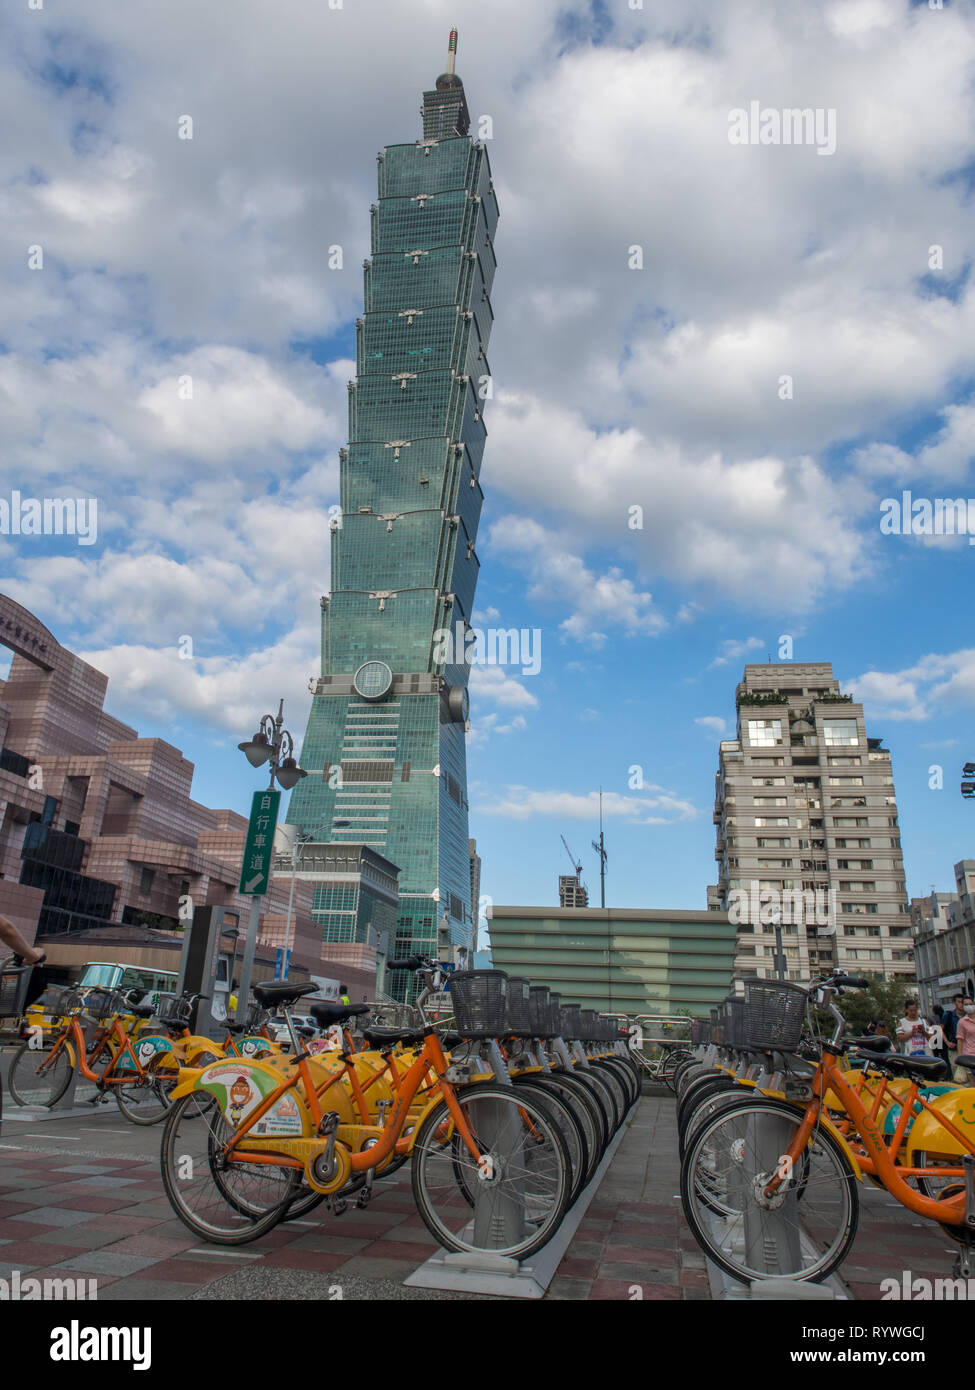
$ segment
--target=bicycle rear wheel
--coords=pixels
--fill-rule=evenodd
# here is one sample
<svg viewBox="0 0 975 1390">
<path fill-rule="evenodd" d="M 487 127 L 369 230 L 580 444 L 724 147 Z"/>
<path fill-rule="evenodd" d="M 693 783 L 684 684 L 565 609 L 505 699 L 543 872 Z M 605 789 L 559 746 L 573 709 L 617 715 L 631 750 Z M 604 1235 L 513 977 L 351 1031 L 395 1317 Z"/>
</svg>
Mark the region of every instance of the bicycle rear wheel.
<svg viewBox="0 0 975 1390">
<path fill-rule="evenodd" d="M 681 1196 L 686 1219 L 704 1254 L 740 1282 L 775 1277 L 820 1283 L 843 1261 L 855 1237 L 859 1206 L 856 1177 L 842 1148 L 827 1129 L 815 1129 L 791 1177 L 786 1174 L 773 1195 L 766 1194 L 803 1119 L 803 1111 L 781 1102 L 753 1099 L 721 1111 L 701 1127 L 688 1147 L 681 1170 Z"/>
<path fill-rule="evenodd" d="M 523 1260 L 539 1250 L 554 1236 L 568 1207 L 572 1186 L 571 1166 L 566 1145 L 551 1109 L 535 1096 L 526 1096 L 513 1087 L 488 1083 L 466 1086 L 455 1095 L 482 1158 L 479 1165 L 458 1136 L 446 1100 L 439 1103 L 424 1120 L 413 1147 L 412 1186 L 418 1212 L 439 1245 L 453 1251 L 484 1251 Z"/>
<path fill-rule="evenodd" d="M 11 1097 L 19 1106 L 53 1107 L 67 1091 L 73 1071 L 73 1056 L 66 1045 L 56 1048 L 31 1049 L 28 1042 L 24 1042 L 15 1052 L 8 1074 L 8 1085 Z"/>
</svg>

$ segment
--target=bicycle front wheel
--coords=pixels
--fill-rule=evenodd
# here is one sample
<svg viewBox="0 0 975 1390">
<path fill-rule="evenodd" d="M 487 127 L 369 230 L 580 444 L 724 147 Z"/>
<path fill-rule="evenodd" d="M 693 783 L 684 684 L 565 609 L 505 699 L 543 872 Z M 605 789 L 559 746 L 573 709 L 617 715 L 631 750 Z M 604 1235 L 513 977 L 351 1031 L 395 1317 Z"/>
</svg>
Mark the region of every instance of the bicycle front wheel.
<svg viewBox="0 0 975 1390">
<path fill-rule="evenodd" d="M 542 1099 L 524 1094 L 516 1087 L 484 1083 L 465 1087 L 455 1094 L 479 1153 L 477 1162 L 459 1135 L 445 1100 L 430 1112 L 419 1131 L 412 1152 L 412 1186 L 417 1208 L 426 1226 L 441 1246 L 452 1251 L 483 1251 L 524 1260 L 544 1246 L 557 1231 L 568 1206 L 574 1183 L 568 1149 L 552 1111 Z"/>
<path fill-rule="evenodd" d="M 302 1171 L 289 1166 L 224 1160 L 224 1149 L 234 1130 L 211 1095 L 195 1091 L 175 1102 L 169 1111 L 162 1136 L 161 1165 L 165 1191 L 178 1217 L 197 1237 L 215 1244 L 236 1245 L 247 1243 L 266 1233 L 280 1220 L 299 1191 L 302 1181 Z"/>
<path fill-rule="evenodd" d="M 15 1052 L 8 1075 L 8 1084 L 11 1097 L 19 1106 L 52 1107 L 63 1097 L 69 1085 L 73 1069 L 73 1057 L 66 1045 L 56 1048 L 32 1049 L 26 1041 Z"/>
<path fill-rule="evenodd" d="M 826 1128 L 815 1129 L 793 1171 L 785 1158 L 803 1118 L 803 1111 L 774 1100 L 750 1100 L 716 1114 L 700 1128 L 687 1148 L 681 1172 L 681 1195 L 685 1216 L 704 1254 L 740 1282 L 774 1277 L 821 1283 L 844 1260 L 857 1230 L 859 1203 L 855 1174 L 840 1144 Z M 768 1193 L 768 1186 L 777 1175 L 782 1178 L 774 1192 Z"/>
</svg>

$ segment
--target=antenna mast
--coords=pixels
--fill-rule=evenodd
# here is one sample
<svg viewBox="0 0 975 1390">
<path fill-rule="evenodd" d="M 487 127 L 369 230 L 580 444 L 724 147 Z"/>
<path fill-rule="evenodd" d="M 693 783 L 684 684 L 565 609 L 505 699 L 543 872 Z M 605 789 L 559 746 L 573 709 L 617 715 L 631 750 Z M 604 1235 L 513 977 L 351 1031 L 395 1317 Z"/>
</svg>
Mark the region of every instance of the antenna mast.
<svg viewBox="0 0 975 1390">
<path fill-rule="evenodd" d="M 598 842 L 592 840 L 592 847 L 600 857 L 600 878 L 601 908 L 605 908 L 605 883 L 606 863 L 608 856 L 605 848 L 604 839 L 602 811 L 602 789 L 599 788 L 599 810 L 600 830 Z"/>
</svg>

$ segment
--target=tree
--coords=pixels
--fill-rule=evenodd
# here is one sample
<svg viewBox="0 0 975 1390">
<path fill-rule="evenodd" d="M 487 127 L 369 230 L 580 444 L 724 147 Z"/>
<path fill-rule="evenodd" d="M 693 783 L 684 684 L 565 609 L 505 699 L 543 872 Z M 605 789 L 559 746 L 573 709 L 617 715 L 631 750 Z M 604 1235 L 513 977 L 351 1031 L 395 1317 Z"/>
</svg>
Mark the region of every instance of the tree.
<svg viewBox="0 0 975 1390">
<path fill-rule="evenodd" d="M 868 1024 L 874 1020 L 886 1022 L 892 1038 L 896 1040 L 896 1028 L 905 1011 L 905 1002 L 908 998 L 915 997 L 913 987 L 900 978 L 885 979 L 875 976 L 870 978 L 867 989 L 846 991 L 839 1002 L 839 1007 L 847 1021 L 849 1033 L 863 1034 Z"/>
</svg>

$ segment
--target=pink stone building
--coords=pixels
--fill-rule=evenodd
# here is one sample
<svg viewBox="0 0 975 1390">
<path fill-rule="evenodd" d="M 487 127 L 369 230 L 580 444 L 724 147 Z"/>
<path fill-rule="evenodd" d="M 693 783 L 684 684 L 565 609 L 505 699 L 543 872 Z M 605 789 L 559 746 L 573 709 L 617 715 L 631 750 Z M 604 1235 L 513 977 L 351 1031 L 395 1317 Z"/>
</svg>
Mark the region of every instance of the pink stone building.
<svg viewBox="0 0 975 1390">
<path fill-rule="evenodd" d="M 7 681 L 0 683 L 0 908 L 30 939 L 42 937 L 52 963 L 73 933 L 122 923 L 178 930 L 187 905 L 229 904 L 246 920 L 250 902 L 236 893 L 247 819 L 230 809 L 211 809 L 191 799 L 193 767 L 180 750 L 161 738 L 145 738 L 104 711 L 109 678 L 63 647 L 35 616 L 6 596 L 0 595 L 0 642 L 15 652 Z M 269 946 L 291 946 L 294 964 L 348 985 L 353 998 L 375 997 L 375 951 L 360 952 L 361 960 L 332 959 L 311 916 L 314 886 L 297 878 L 289 923 L 290 876 L 278 872 L 272 878 L 259 938 Z"/>
</svg>

